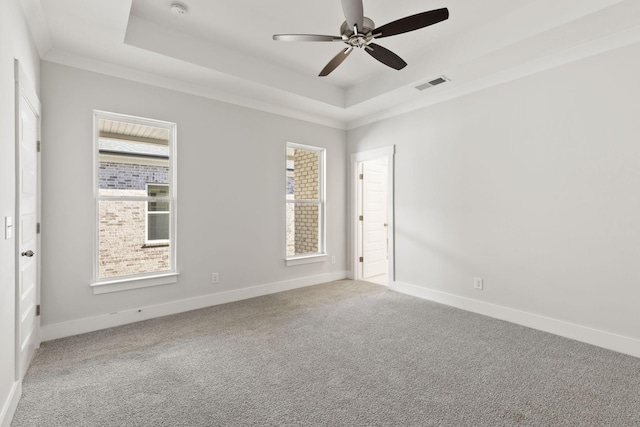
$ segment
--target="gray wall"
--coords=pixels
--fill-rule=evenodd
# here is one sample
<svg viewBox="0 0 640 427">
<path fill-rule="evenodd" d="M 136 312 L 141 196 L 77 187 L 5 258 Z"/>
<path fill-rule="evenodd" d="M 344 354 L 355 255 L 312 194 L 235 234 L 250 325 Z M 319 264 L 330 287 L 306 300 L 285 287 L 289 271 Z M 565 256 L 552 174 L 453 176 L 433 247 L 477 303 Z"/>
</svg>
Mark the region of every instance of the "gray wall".
<svg viewBox="0 0 640 427">
<path fill-rule="evenodd" d="M 11 391 L 14 386 L 15 362 L 15 266 L 16 242 L 15 238 L 5 240 L 4 227 L 5 216 L 15 217 L 15 133 L 14 58 L 19 59 L 29 79 L 37 90 L 39 86 L 39 59 L 17 0 L 3 1 L 0 16 L 0 398 L 0 412 L 7 406 Z"/>
<path fill-rule="evenodd" d="M 42 62 L 43 139 L 47 142 L 43 149 L 43 278 L 42 282 L 43 326 L 225 291 L 345 270 L 345 224 L 346 194 L 345 132 L 236 106 L 55 64 Z M 177 284 L 93 296 L 91 288 L 93 255 L 93 178 L 92 115 L 94 109 L 175 122 L 178 130 L 177 152 L 178 172 L 178 266 L 180 276 Z M 338 261 L 288 267 L 284 265 L 285 243 L 285 150 L 287 141 L 327 148 L 328 251 Z M 212 272 L 220 272 L 220 284 L 210 284 Z"/>
<path fill-rule="evenodd" d="M 349 153 L 396 144 L 397 150 L 395 167 L 396 273 L 399 282 L 514 309 L 640 340 L 639 280 L 640 240 L 640 88 L 638 84 L 640 45 L 637 44 L 350 131 L 347 136 Z M 485 291 L 473 290 L 473 277 L 485 278 Z"/>
</svg>

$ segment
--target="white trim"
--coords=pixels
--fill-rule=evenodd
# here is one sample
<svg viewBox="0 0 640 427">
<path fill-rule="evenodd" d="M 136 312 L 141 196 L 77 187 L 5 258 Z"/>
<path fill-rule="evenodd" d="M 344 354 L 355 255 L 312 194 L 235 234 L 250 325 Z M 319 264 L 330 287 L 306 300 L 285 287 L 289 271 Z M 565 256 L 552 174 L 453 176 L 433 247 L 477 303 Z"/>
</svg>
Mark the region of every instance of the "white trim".
<svg viewBox="0 0 640 427">
<path fill-rule="evenodd" d="M 51 48 L 50 36 L 43 37 L 47 42 L 41 47 L 40 37 L 35 37 L 42 60 L 92 72 L 227 103 L 342 130 L 350 130 L 469 94 L 483 89 L 501 84 L 635 43 L 640 42 L 640 27 L 634 27 L 547 55 L 527 61 L 482 78 L 464 83 L 461 87 L 457 87 L 416 100 L 406 99 L 379 113 L 358 109 L 359 105 L 342 107 L 329 104 L 297 94 L 284 91 L 284 102 L 277 102 L 283 98 L 283 91 L 260 83 L 247 84 L 243 93 L 231 92 L 224 87 L 228 84 L 227 76 L 215 71 L 209 70 L 205 72 L 217 82 L 214 86 L 187 82 L 88 57 L 69 51 Z M 413 90 L 414 85 L 425 82 L 421 76 L 416 81 L 412 81 L 403 86 L 392 89 L 391 93 L 409 90 Z M 27 19 L 30 25 L 40 22 L 40 32 L 48 34 L 45 17 L 39 12 L 43 16 L 36 19 Z M 37 3 L 41 0 L 21 0 L 20 3 Z M 259 90 L 261 96 L 254 96 Z M 238 78 L 230 77 L 234 81 Z"/>
<path fill-rule="evenodd" d="M 42 326 L 42 340 L 46 341 L 94 331 L 140 321 L 232 302 L 290 290 L 330 282 L 345 279 L 348 273 L 346 270 L 336 272 L 265 284 L 239 289 L 211 294 L 149 306 L 140 307 L 102 315 Z"/>
<path fill-rule="evenodd" d="M 360 238 L 359 221 L 358 217 L 359 207 L 359 182 L 360 164 L 363 162 L 387 157 L 388 201 L 387 223 L 388 253 L 388 279 L 391 284 L 395 279 L 395 219 L 394 214 L 395 210 L 394 181 L 394 167 L 395 145 L 385 147 L 354 153 L 351 154 L 351 211 L 350 215 L 351 221 L 351 245 L 352 267 L 349 278 L 356 280 L 360 279 L 359 266 Z"/>
<path fill-rule="evenodd" d="M 139 70 L 129 67 L 91 58 L 68 51 L 56 49 L 50 51 L 41 59 L 48 62 L 58 64 L 108 76 L 114 77 L 179 92 L 255 110 L 342 130 L 347 130 L 346 121 L 339 116 L 344 112 L 344 108 L 331 105 L 293 93 L 289 93 L 258 83 L 249 83 L 245 81 L 243 93 L 228 90 L 225 86 L 228 76 L 214 86 L 196 83 L 191 83 Z M 222 75 L 214 71 L 205 70 L 206 73 L 216 79 Z M 283 102 L 274 103 L 274 95 Z M 259 96 L 255 96 L 256 90 L 260 92 Z M 234 82 L 238 78 L 231 77 Z"/>
<path fill-rule="evenodd" d="M 288 179 L 287 172 L 289 171 L 287 163 L 287 152 L 289 148 L 303 150 L 317 153 L 319 162 L 318 169 L 318 199 L 289 199 L 285 197 L 285 223 L 286 221 L 286 207 L 290 204 L 314 204 L 319 206 L 318 237 L 319 243 L 318 252 L 311 255 L 302 255 L 286 256 L 286 243 L 285 246 L 285 264 L 286 266 L 325 261 L 326 259 L 302 261 L 307 258 L 326 256 L 326 223 L 326 148 L 295 143 L 291 142 L 287 142 L 285 148 L 285 196 L 288 183 Z M 295 173 L 295 164 L 294 166 L 294 175 Z"/>
<path fill-rule="evenodd" d="M 120 196 L 104 195 L 100 195 L 100 201 L 116 201 L 139 202 L 147 202 L 157 198 L 152 198 L 145 196 Z M 141 190 L 135 190 L 138 191 L 143 191 Z"/>
<path fill-rule="evenodd" d="M 51 35 L 46 15 L 42 6 L 40 0 L 20 0 L 19 2 L 25 17 L 25 20 L 29 28 L 36 47 L 41 58 L 50 51 L 53 47 Z"/>
<path fill-rule="evenodd" d="M 30 107 L 39 118 L 41 117 L 41 103 L 32 83 L 27 76 L 26 72 L 23 69 L 18 59 L 14 59 L 14 81 L 18 87 L 19 93 L 23 94 Z"/>
<path fill-rule="evenodd" d="M 8 395 L 5 401 L 2 406 L 2 409 L 0 413 L 0 427 L 10 427 L 10 425 L 21 397 L 22 389 L 22 381 L 20 380 L 14 382 Z"/>
<path fill-rule="evenodd" d="M 352 163 L 355 163 L 372 160 L 395 155 L 395 145 L 385 147 L 353 153 L 351 155 L 351 159 Z"/>
<path fill-rule="evenodd" d="M 15 190 L 14 234 L 15 242 L 14 247 L 16 255 L 14 268 L 15 272 L 20 272 L 20 256 L 16 256 L 20 252 L 21 224 L 20 215 L 21 205 L 20 188 L 22 180 L 20 173 L 21 159 L 20 155 L 21 133 L 20 129 L 21 101 L 23 99 L 36 117 L 36 126 L 37 140 L 41 147 L 36 153 L 37 186 L 36 193 L 36 223 L 41 224 L 42 197 L 41 172 L 42 165 L 40 152 L 42 147 L 41 140 L 41 103 L 33 83 L 31 82 L 18 59 L 14 57 L 14 95 L 15 115 L 14 128 L 15 138 L 14 142 L 16 149 L 14 161 L 16 177 L 15 182 Z M 30 360 L 26 362 L 27 367 L 20 366 L 22 358 L 22 343 L 20 342 L 22 322 L 20 318 L 21 306 L 21 279 L 17 273 L 14 282 L 15 290 L 14 294 L 15 299 L 14 308 L 15 321 L 14 338 L 15 372 L 14 377 L 17 382 L 22 380 L 22 373 L 26 373 Z M 36 306 L 41 303 L 41 247 L 41 233 L 36 233 L 36 256 Z M 41 318 L 37 314 L 34 321 L 35 347 L 39 349 L 41 342 Z"/>
<path fill-rule="evenodd" d="M 347 130 L 352 130 L 364 126 L 408 113 L 506 83 L 555 68 L 640 42 L 640 26 L 631 28 L 574 46 L 497 71 L 462 83 L 445 90 L 439 91 L 428 96 L 399 103 L 380 112 L 362 115 L 347 122 Z M 414 87 L 419 81 L 406 85 L 405 89 Z"/>
<path fill-rule="evenodd" d="M 326 262 L 329 254 L 314 254 L 312 255 L 306 255 L 302 256 L 290 257 L 285 260 L 285 266 L 292 266 L 305 264 L 322 262 Z"/>
<path fill-rule="evenodd" d="M 546 332 L 608 349 L 640 358 L 640 340 L 588 327 L 573 323 L 503 306 L 430 289 L 415 285 L 395 281 L 390 285 L 391 290 L 424 299 L 510 322 Z"/>
<path fill-rule="evenodd" d="M 90 285 L 93 289 L 93 294 L 100 294 L 109 293 L 162 285 L 177 283 L 179 274 L 180 273 L 172 273 L 148 275 L 133 277 L 120 278 L 115 280 L 109 280 L 91 283 Z"/>
<path fill-rule="evenodd" d="M 175 283 L 177 279 L 170 281 L 166 278 L 170 276 L 177 276 L 177 127 L 177 123 L 97 110 L 93 110 L 93 157 L 93 174 L 94 206 L 93 219 L 94 223 L 93 238 L 93 280 L 94 294 L 102 293 Z M 170 209 L 170 237 L 169 241 L 170 259 L 170 268 L 166 271 L 133 276 L 118 277 L 115 281 L 107 279 L 106 281 L 99 278 L 99 205 L 100 201 L 120 200 L 125 201 L 149 201 L 154 198 L 147 197 L 127 196 L 101 196 L 99 192 L 99 167 L 100 159 L 99 144 L 100 136 L 98 123 L 99 119 L 105 119 L 157 127 L 169 130 L 168 144 L 169 148 L 169 184 L 170 194 L 168 198 Z M 153 243 L 160 243 L 160 241 L 147 242 L 147 214 L 145 206 L 145 238 L 144 244 Z M 113 285 L 105 288 L 105 284 Z M 151 280 L 140 280 L 147 278 Z"/>
</svg>

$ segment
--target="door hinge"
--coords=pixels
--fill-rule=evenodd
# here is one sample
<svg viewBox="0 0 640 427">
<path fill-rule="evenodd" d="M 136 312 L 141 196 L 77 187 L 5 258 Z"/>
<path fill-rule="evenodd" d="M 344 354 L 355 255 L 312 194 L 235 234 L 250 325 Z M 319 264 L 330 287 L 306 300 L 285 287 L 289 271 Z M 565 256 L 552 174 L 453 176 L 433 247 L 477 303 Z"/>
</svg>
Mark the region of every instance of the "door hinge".
<svg viewBox="0 0 640 427">
<path fill-rule="evenodd" d="M 363 215 L 360 215 L 359 217 L 359 221 L 363 221 Z"/>
<path fill-rule="evenodd" d="M 39 234 L 40 234 L 41 230 L 41 225 L 42 224 L 38 223 L 36 225 L 36 233 Z"/>
<path fill-rule="evenodd" d="M 36 307 L 36 316 L 40 316 L 41 311 L 41 307 L 39 303 Z"/>
<path fill-rule="evenodd" d="M 359 257 L 359 262 L 363 262 L 363 257 Z"/>
<path fill-rule="evenodd" d="M 41 141 L 37 141 L 37 152 L 40 152 L 41 150 Z"/>
<path fill-rule="evenodd" d="M 359 174 L 359 178 L 361 181 L 364 177 L 364 174 L 360 173 L 362 174 Z"/>
</svg>

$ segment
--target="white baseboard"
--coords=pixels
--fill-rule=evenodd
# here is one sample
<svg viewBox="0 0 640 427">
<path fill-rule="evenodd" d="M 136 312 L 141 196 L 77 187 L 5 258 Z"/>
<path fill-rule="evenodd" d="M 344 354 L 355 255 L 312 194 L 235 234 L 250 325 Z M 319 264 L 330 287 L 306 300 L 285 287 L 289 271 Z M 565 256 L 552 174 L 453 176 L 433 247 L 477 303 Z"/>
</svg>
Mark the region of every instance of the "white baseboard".
<svg viewBox="0 0 640 427">
<path fill-rule="evenodd" d="M 18 381 L 13 384 L 10 392 L 2 406 L 2 409 L 0 413 L 0 427 L 9 427 L 14 415 L 19 401 L 21 396 L 22 390 L 22 381 Z"/>
<path fill-rule="evenodd" d="M 637 357 L 640 357 L 640 340 L 599 330 L 584 326 L 531 313 L 464 297 L 396 281 L 389 286 L 391 290 L 469 311 L 561 336 Z"/>
<path fill-rule="evenodd" d="M 108 328 L 135 322 L 222 304 L 261 296 L 343 279 L 349 274 L 346 270 L 337 272 L 266 284 L 240 289 L 216 293 L 149 306 L 96 316 L 41 326 L 42 342 Z"/>
</svg>

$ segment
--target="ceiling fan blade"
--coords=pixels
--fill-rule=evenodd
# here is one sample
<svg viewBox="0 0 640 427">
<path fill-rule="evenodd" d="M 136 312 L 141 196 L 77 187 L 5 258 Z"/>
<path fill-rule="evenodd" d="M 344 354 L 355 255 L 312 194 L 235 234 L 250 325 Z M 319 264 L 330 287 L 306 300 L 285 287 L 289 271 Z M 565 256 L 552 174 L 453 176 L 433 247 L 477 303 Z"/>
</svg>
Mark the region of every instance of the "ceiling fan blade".
<svg viewBox="0 0 640 427">
<path fill-rule="evenodd" d="M 353 50 L 352 46 L 343 50 L 334 57 L 323 69 L 318 76 L 326 76 L 330 74 L 334 70 L 346 59 Z"/>
<path fill-rule="evenodd" d="M 448 19 L 449 13 L 447 8 L 443 8 L 417 14 L 400 19 L 384 25 L 374 30 L 374 36 L 377 38 L 381 38 L 413 31 Z"/>
<path fill-rule="evenodd" d="M 370 43 L 369 45 L 364 48 L 366 52 L 377 60 L 388 66 L 397 70 L 404 68 L 408 64 L 396 54 L 389 50 L 381 46 L 374 43 Z"/>
<path fill-rule="evenodd" d="M 315 42 L 324 42 L 343 41 L 342 37 L 338 36 L 321 35 L 303 34 L 277 34 L 273 36 L 273 40 L 282 41 L 292 41 Z"/>
<path fill-rule="evenodd" d="M 357 26 L 358 30 L 362 32 L 363 26 L 363 21 L 364 15 L 363 8 L 363 4 L 362 0 L 341 0 L 342 4 L 343 11 L 345 18 L 350 30 L 353 30 L 354 26 Z"/>
</svg>

